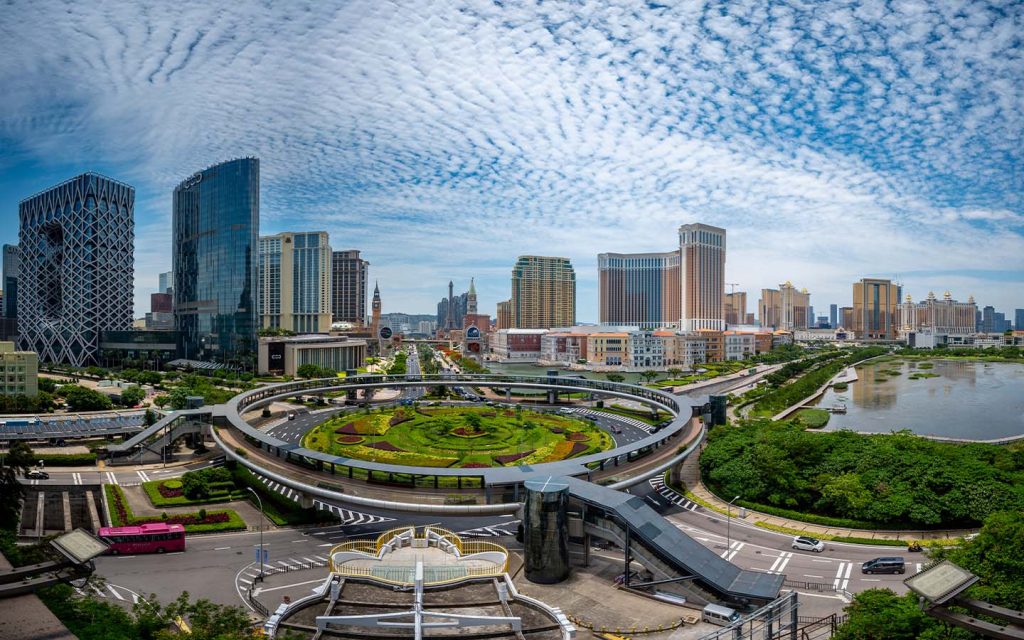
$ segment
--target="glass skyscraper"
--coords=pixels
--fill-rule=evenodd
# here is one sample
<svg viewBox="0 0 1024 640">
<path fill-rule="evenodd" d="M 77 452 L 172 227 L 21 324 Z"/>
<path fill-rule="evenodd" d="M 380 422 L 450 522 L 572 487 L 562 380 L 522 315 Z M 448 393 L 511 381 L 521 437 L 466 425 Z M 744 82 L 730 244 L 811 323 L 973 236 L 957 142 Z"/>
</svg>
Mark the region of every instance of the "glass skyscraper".
<svg viewBox="0 0 1024 640">
<path fill-rule="evenodd" d="M 20 349 L 38 352 L 40 361 L 85 366 L 100 364 L 99 342 L 102 331 L 130 329 L 133 315 L 134 187 L 94 173 L 85 173 L 22 201 L 19 206 L 20 230 L 19 236 L 20 266 L 17 281 L 17 312 Z"/>
<path fill-rule="evenodd" d="M 175 189 L 173 195 L 173 285 L 175 326 L 180 335 L 181 356 L 187 359 L 214 362 L 244 369 L 254 369 L 256 355 L 259 210 L 259 159 L 241 158 L 214 165 L 183 180 Z"/>
</svg>

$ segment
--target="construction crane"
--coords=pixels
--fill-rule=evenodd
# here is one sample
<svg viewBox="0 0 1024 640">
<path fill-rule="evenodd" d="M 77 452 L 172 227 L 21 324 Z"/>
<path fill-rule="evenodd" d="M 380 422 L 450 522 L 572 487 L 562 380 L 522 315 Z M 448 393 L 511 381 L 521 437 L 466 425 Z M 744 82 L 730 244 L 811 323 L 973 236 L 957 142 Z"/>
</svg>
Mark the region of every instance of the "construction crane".
<svg viewBox="0 0 1024 640">
<path fill-rule="evenodd" d="M 725 283 L 726 285 L 731 287 L 730 295 L 734 295 L 736 287 L 741 283 Z"/>
</svg>

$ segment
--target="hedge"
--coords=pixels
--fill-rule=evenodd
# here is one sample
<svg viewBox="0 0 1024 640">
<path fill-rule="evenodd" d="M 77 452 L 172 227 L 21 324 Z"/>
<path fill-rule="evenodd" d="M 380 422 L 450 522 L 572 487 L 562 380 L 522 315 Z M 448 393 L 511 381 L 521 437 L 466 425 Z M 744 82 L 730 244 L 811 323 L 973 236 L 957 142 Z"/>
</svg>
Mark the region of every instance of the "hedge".
<svg viewBox="0 0 1024 640">
<path fill-rule="evenodd" d="M 227 491 L 214 492 L 206 499 L 193 500 L 183 495 L 175 497 L 164 497 L 159 490 L 162 480 L 143 482 L 142 487 L 153 506 L 158 508 L 167 507 L 195 505 L 223 503 L 235 500 L 245 499 L 245 491 L 238 491 L 234 485 L 227 483 L 233 490 Z"/>
<path fill-rule="evenodd" d="M 74 466 L 95 465 L 97 458 L 96 452 L 89 453 L 67 454 L 34 454 L 32 459 L 43 461 L 45 465 L 54 466 Z"/>
<path fill-rule="evenodd" d="M 250 487 L 256 491 L 262 500 L 263 510 L 266 517 L 279 526 L 328 522 L 337 522 L 337 517 L 334 513 L 326 511 L 319 511 L 313 508 L 304 508 L 298 503 L 277 492 L 271 490 L 250 471 L 241 465 L 235 465 L 231 472 L 236 484 L 239 488 Z"/>
<path fill-rule="evenodd" d="M 922 527 L 888 523 L 884 524 L 845 518 L 824 516 L 785 509 L 742 500 L 738 500 L 735 504 L 754 511 L 798 521 L 832 527 L 871 530 L 897 530 L 901 529 L 910 530 L 920 529 Z"/>
<path fill-rule="evenodd" d="M 111 526 L 133 526 L 146 523 L 163 522 L 162 518 L 158 516 L 137 517 L 132 511 L 120 486 L 105 483 L 104 488 L 110 509 Z M 236 512 L 231 510 L 207 512 L 207 518 L 227 515 L 227 521 L 204 524 L 184 524 L 185 531 L 192 534 L 242 530 L 246 529 L 246 524 Z M 175 514 L 175 517 L 190 517 L 198 519 L 198 512 Z"/>
</svg>

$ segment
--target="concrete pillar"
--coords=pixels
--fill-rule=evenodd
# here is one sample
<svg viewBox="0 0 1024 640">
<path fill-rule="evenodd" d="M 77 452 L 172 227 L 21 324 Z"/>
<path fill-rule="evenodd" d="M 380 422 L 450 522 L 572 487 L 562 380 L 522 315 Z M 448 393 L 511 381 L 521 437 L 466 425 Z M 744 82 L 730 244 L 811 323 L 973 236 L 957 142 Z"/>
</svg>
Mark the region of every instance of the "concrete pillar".
<svg viewBox="0 0 1024 640">
<path fill-rule="evenodd" d="M 563 478 L 548 477 L 525 481 L 524 486 L 526 493 L 523 516 L 525 575 L 532 582 L 543 584 L 553 584 L 563 582 L 569 575 L 568 523 L 567 512 L 569 483 Z"/>
<path fill-rule="evenodd" d="M 44 520 L 45 498 L 45 493 L 40 491 L 37 496 L 37 508 L 35 530 L 36 535 L 41 538 L 43 535 L 45 518 Z"/>
<path fill-rule="evenodd" d="M 87 511 L 90 519 L 91 529 L 93 533 L 97 533 L 102 525 L 102 521 L 100 517 L 93 492 L 91 490 L 86 492 Z"/>
<path fill-rule="evenodd" d="M 62 491 L 62 500 L 64 527 L 65 532 L 73 530 L 69 491 Z"/>
</svg>

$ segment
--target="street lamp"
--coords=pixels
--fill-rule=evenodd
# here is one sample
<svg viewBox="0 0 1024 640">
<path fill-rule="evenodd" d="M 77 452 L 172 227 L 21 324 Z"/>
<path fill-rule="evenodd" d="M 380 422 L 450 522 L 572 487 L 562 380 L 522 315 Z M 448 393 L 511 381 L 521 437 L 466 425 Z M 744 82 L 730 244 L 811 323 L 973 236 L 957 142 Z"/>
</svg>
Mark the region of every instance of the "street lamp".
<svg viewBox="0 0 1024 640">
<path fill-rule="evenodd" d="M 247 490 L 255 496 L 259 505 L 261 517 L 260 522 L 260 569 L 259 580 L 263 581 L 265 576 L 264 571 L 264 544 L 263 540 L 264 518 L 264 513 L 261 499 L 255 490 L 251 487 L 247 487 Z"/>
<path fill-rule="evenodd" d="M 731 523 L 731 505 L 742 496 L 738 495 L 731 500 L 727 503 L 727 542 L 726 557 L 728 557 L 728 554 L 731 547 L 731 531 L 730 527 Z"/>
</svg>

